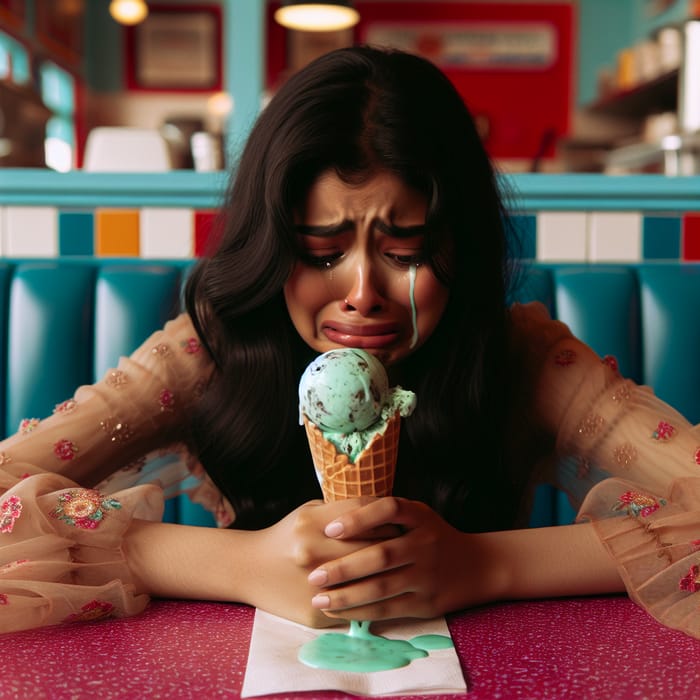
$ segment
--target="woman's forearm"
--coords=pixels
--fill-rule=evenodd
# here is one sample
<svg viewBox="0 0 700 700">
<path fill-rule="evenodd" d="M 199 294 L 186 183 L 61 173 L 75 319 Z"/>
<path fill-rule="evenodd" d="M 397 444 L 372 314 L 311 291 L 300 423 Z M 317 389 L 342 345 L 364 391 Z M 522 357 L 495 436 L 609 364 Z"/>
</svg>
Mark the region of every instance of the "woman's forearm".
<svg viewBox="0 0 700 700">
<path fill-rule="evenodd" d="M 477 539 L 478 547 L 500 572 L 496 577 L 495 599 L 520 599 L 583 595 L 624 591 L 624 586 L 614 560 L 604 547 L 590 523 L 469 535 Z"/>
<path fill-rule="evenodd" d="M 251 532 L 150 522 L 135 520 L 127 532 L 123 545 L 126 558 L 139 592 L 146 593 L 154 597 L 249 602 L 246 583 L 247 570 L 253 562 L 250 550 Z"/>
</svg>

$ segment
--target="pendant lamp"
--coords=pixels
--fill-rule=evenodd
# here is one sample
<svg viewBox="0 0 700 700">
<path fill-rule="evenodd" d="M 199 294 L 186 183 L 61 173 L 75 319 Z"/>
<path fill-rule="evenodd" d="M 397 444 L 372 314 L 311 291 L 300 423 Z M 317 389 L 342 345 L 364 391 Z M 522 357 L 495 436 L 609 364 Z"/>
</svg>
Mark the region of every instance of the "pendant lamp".
<svg viewBox="0 0 700 700">
<path fill-rule="evenodd" d="M 285 0 L 280 8 L 274 14 L 275 20 L 284 27 L 291 29 L 307 31 L 337 31 L 351 27 L 359 22 L 359 13 L 352 7 L 352 3 L 347 0 L 328 0 L 317 2 L 290 0 Z"/>
<path fill-rule="evenodd" d="M 134 25 L 143 21 L 148 16 L 148 8 L 144 0 L 111 0 L 109 7 L 109 11 L 112 17 L 121 24 L 128 25 Z"/>
</svg>

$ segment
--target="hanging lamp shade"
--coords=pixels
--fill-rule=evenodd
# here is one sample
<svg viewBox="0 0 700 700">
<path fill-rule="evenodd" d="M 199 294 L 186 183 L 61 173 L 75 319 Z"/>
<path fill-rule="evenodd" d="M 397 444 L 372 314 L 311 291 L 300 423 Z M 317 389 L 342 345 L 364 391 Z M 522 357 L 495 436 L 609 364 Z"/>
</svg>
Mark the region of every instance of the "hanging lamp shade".
<svg viewBox="0 0 700 700">
<path fill-rule="evenodd" d="M 286 0 L 274 15 L 276 21 L 283 26 L 290 29 L 309 31 L 335 31 L 345 29 L 354 26 L 359 20 L 359 13 L 352 7 L 352 3 L 347 0 L 328 0 L 317 2 Z"/>
<path fill-rule="evenodd" d="M 148 16 L 148 8 L 144 0 L 111 0 L 109 7 L 109 11 L 112 17 L 118 22 L 125 25 L 134 25 L 143 21 Z"/>
</svg>

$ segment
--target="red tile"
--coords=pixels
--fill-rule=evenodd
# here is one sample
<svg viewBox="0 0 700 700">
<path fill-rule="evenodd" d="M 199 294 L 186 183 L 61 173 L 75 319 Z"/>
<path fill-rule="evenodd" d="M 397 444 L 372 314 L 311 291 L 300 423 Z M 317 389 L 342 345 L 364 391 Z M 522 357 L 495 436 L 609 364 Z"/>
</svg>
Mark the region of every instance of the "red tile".
<svg viewBox="0 0 700 700">
<path fill-rule="evenodd" d="M 214 210 L 200 210 L 195 212 L 194 217 L 195 238 L 194 253 L 197 258 L 211 253 L 218 243 L 220 238 L 221 233 L 217 228 L 217 218 L 218 212 Z"/>
<path fill-rule="evenodd" d="M 686 213 L 683 218 L 682 239 L 682 260 L 700 261 L 700 212 Z"/>
</svg>

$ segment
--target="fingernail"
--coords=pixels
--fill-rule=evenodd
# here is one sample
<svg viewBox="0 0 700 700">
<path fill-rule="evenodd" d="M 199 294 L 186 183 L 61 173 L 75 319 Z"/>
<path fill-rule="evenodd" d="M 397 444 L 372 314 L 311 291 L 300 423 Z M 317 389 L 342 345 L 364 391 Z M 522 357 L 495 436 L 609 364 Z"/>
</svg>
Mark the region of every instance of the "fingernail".
<svg viewBox="0 0 700 700">
<path fill-rule="evenodd" d="M 328 574 L 325 570 L 321 569 L 316 569 L 309 574 L 307 579 L 310 584 L 320 586 L 326 584 L 328 579 Z"/>
<path fill-rule="evenodd" d="M 313 608 L 322 609 L 330 607 L 330 599 L 328 595 L 317 595 L 312 598 L 311 604 Z"/>
<path fill-rule="evenodd" d="M 328 537 L 337 537 L 343 534 L 344 528 L 341 522 L 335 521 L 327 525 L 324 531 Z"/>
</svg>

